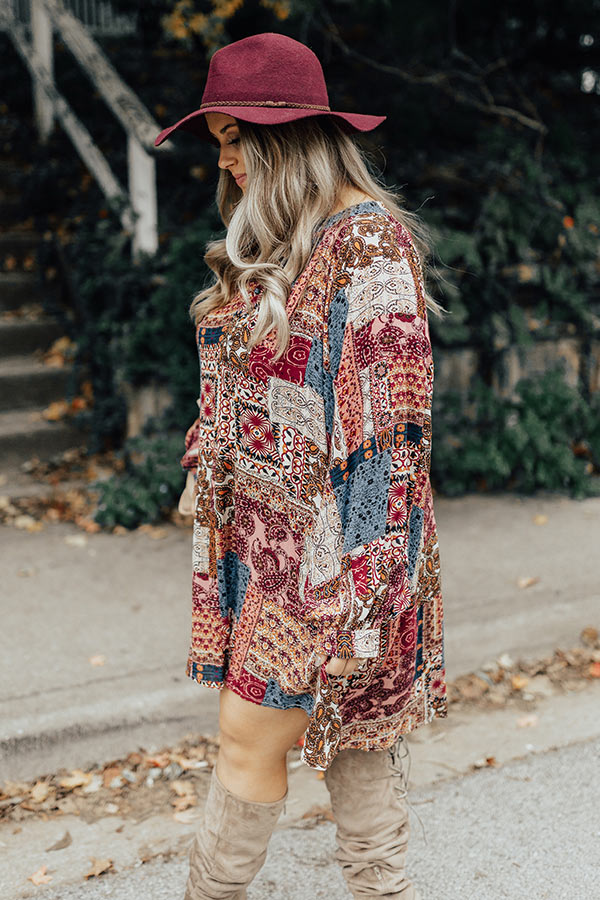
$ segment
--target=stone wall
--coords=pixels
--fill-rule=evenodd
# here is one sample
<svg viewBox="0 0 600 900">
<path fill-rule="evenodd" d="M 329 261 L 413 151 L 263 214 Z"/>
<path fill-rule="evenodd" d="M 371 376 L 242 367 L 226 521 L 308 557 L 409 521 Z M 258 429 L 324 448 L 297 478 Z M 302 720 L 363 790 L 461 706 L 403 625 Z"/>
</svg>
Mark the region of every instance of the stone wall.
<svg viewBox="0 0 600 900">
<path fill-rule="evenodd" d="M 564 337 L 559 339 L 537 341 L 528 346 L 509 346 L 501 351 L 500 360 L 492 385 L 500 396 L 512 396 L 519 379 L 540 376 L 562 362 L 564 366 L 565 380 L 570 386 L 595 393 L 600 390 L 600 341 L 592 341 L 589 349 L 580 337 Z M 434 348 L 435 383 L 436 391 L 443 392 L 450 389 L 466 391 L 479 368 L 478 352 L 470 348 Z"/>
</svg>

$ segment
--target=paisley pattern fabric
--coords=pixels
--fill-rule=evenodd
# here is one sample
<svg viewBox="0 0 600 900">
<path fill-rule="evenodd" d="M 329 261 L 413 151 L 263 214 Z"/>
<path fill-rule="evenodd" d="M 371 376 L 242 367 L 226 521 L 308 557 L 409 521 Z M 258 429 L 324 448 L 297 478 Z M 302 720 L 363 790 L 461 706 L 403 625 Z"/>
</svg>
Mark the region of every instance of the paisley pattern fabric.
<svg viewBox="0 0 600 900">
<path fill-rule="evenodd" d="M 277 361 L 272 333 L 249 353 L 247 346 L 264 290 L 255 282 L 250 304 L 238 294 L 227 306 L 209 313 L 197 327 L 200 374 L 199 415 L 186 433 L 182 468 L 195 472 L 192 592 L 192 639 L 186 673 L 201 685 L 228 688 L 250 702 L 281 709 L 300 707 L 310 716 L 302 756 L 310 767 L 326 769 L 340 748 L 386 749 L 402 734 L 447 713 L 439 552 L 429 476 L 433 366 L 420 262 L 409 233 L 378 200 L 350 206 L 315 228 L 312 258 L 292 286 L 286 306 L 292 334 L 286 353 Z M 365 668 L 346 678 L 329 677 L 316 661 L 321 654 L 366 658 Z"/>
</svg>

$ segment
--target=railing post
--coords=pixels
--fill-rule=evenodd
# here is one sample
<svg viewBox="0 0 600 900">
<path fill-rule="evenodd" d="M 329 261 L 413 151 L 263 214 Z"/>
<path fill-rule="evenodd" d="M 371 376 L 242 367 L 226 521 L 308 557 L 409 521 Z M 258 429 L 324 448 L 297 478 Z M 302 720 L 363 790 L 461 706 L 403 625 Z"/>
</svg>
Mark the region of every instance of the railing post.
<svg viewBox="0 0 600 900">
<path fill-rule="evenodd" d="M 42 0 L 31 0 L 31 23 L 33 48 L 47 72 L 52 84 L 54 80 L 53 71 L 53 32 L 51 20 Z M 46 142 L 52 130 L 54 118 L 54 113 L 52 101 L 42 86 L 34 79 L 33 90 L 35 118 L 39 136 L 41 143 Z"/>
<path fill-rule="evenodd" d="M 156 172 L 155 159 L 147 153 L 137 139 L 130 133 L 128 137 L 128 170 L 130 203 L 136 218 L 132 246 L 132 250 L 134 257 L 141 251 L 151 254 L 155 253 L 158 247 L 157 199 L 156 186 Z"/>
</svg>

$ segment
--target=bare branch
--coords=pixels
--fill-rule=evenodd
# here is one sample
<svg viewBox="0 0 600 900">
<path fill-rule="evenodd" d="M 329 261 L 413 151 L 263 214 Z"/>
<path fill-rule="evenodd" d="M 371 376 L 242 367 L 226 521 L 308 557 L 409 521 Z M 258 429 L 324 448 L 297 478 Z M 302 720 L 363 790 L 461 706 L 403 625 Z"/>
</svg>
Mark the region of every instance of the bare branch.
<svg viewBox="0 0 600 900">
<path fill-rule="evenodd" d="M 450 75 L 445 72 L 434 72 L 424 75 L 416 75 L 398 67 L 377 61 L 350 47 L 342 38 L 337 27 L 326 10 L 320 10 L 327 21 L 326 34 L 346 55 L 358 60 L 372 68 L 398 78 L 409 84 L 436 87 L 456 102 L 464 106 L 475 109 L 484 114 L 492 116 L 513 119 L 522 125 L 543 135 L 547 134 L 547 128 L 539 118 L 533 118 L 514 108 L 496 104 L 488 87 L 483 81 L 482 77 L 478 78 L 465 72 L 456 72 L 456 76 L 466 81 L 476 81 L 488 102 L 482 102 L 454 88 L 450 81 Z M 507 66 L 506 60 L 502 58 L 480 71 L 485 75 L 498 68 Z M 466 57 L 459 51 L 455 51 L 455 55 Z M 474 60 L 468 60 L 471 64 L 478 67 Z"/>
</svg>

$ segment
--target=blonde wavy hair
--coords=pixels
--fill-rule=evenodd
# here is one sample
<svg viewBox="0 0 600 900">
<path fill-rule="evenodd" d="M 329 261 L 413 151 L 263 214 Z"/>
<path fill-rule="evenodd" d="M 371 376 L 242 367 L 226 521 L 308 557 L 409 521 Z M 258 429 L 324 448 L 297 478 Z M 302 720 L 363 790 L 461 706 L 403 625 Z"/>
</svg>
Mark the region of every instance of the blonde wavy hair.
<svg viewBox="0 0 600 900">
<path fill-rule="evenodd" d="M 409 231 L 423 267 L 430 254 L 429 231 L 417 215 L 402 208 L 400 195 L 387 188 L 370 172 L 366 152 L 334 121 L 320 116 L 264 127 L 237 120 L 247 179 L 245 194 L 227 171 L 221 170 L 216 195 L 217 206 L 227 230 L 227 237 L 207 242 L 204 260 L 217 279 L 194 297 L 189 312 L 196 325 L 212 310 L 225 305 L 239 292 L 250 307 L 250 282 L 259 282 L 264 288 L 257 319 L 249 340 L 249 349 L 264 339 L 272 329 L 276 330 L 275 358 L 279 358 L 288 345 L 290 330 L 285 307 L 292 283 L 305 267 L 314 249 L 315 228 L 329 216 L 344 188 L 351 186 L 382 202 L 392 215 Z M 427 306 L 438 314 L 441 310 L 439 304 L 427 295 Z"/>
</svg>

